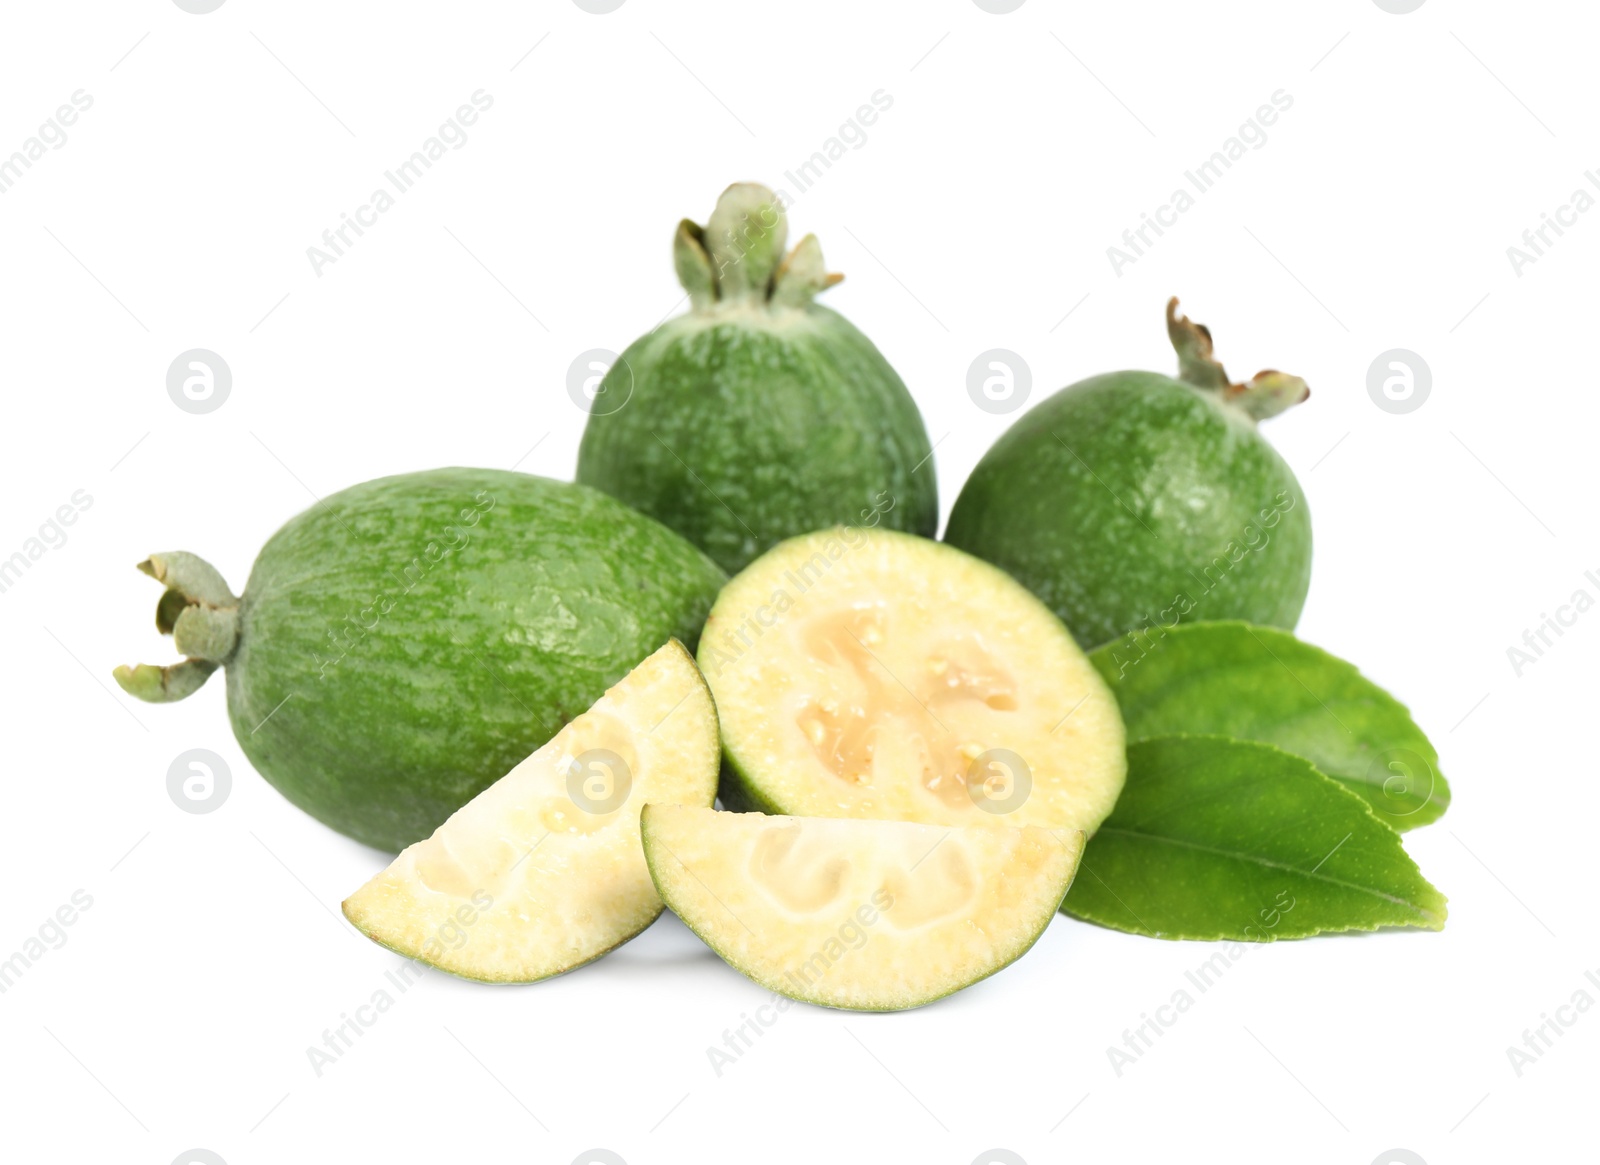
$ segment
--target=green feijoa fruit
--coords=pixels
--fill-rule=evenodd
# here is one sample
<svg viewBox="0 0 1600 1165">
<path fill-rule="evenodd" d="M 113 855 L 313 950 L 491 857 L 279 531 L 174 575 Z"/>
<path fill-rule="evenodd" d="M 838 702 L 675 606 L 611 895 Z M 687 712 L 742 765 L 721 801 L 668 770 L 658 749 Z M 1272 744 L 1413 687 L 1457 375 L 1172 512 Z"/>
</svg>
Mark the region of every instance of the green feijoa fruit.
<svg viewBox="0 0 1600 1165">
<path fill-rule="evenodd" d="M 900 378 L 873 344 L 842 316 L 813 302 L 816 295 L 843 277 L 826 273 L 816 236 L 807 236 L 786 256 L 786 217 L 776 194 L 748 182 L 727 188 L 704 228 L 684 219 L 677 232 L 674 259 L 692 309 L 639 338 L 613 363 L 594 397 L 579 453 L 576 479 L 614 495 L 687 537 L 732 574 L 784 538 L 837 524 L 874 525 L 932 536 L 939 516 L 930 445 L 920 413 Z"/>
<path fill-rule="evenodd" d="M 1166 939 L 1269 941 L 1331 932 L 1412 926 L 1439 931 L 1446 920 L 1446 898 L 1422 876 L 1402 846 L 1400 835 L 1377 818 L 1366 802 L 1304 760 L 1268 745 L 1216 736 L 1165 736 L 1129 745 L 1127 782 L 1115 809 L 1086 847 L 1081 871 L 1061 907 L 1067 914 L 1111 928 Z"/>
<path fill-rule="evenodd" d="M 1404 706 L 1346 662 L 1277 629 L 1229 622 L 1188 624 L 1133 633 L 1095 650 L 1090 657 L 1118 698 L 1130 741 L 1178 733 L 1218 734 L 1267 743 L 1299 755 L 1367 801 L 1379 818 L 1401 831 L 1427 824 L 1442 816 L 1450 801 L 1450 790 L 1438 767 L 1438 754 Z"/>
<path fill-rule="evenodd" d="M 1129 631 L 1179 621 L 1235 619 L 1293 629 L 1309 586 L 1312 544 L 1310 515 L 1292 470 L 1257 431 L 1257 423 L 1306 398 L 1309 390 L 1301 379 L 1266 370 L 1245 384 L 1233 384 L 1213 355 L 1209 331 L 1176 314 L 1176 298 L 1167 307 L 1168 331 L 1181 363 L 1179 378 L 1144 371 L 1099 375 L 1061 390 L 1025 414 L 984 456 L 959 495 L 948 523 L 945 540 L 1005 568 L 1051 606 L 1085 647 L 1097 646 Z"/>
<path fill-rule="evenodd" d="M 115 678 L 131 694 L 156 703 L 181 699 L 225 665 L 230 719 L 241 747 L 254 766 L 291 801 L 333 828 L 390 852 L 427 837 L 451 814 L 543 743 L 670 637 L 692 646 L 724 577 L 717 566 L 679 536 L 605 495 L 582 486 L 505 471 L 452 468 L 378 479 L 334 494 L 288 522 L 262 548 L 241 598 L 205 562 L 187 553 L 155 554 L 140 567 L 166 585 L 156 622 L 187 659 L 170 667 L 118 667 Z"/>
</svg>

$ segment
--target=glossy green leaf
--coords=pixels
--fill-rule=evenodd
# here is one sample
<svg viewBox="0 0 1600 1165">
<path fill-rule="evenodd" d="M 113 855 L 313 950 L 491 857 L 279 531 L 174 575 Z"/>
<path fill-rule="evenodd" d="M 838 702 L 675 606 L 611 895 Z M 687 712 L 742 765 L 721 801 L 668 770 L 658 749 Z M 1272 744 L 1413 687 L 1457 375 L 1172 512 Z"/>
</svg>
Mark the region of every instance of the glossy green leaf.
<svg viewBox="0 0 1600 1165">
<path fill-rule="evenodd" d="M 1131 741 L 1177 733 L 1217 734 L 1272 744 L 1309 760 L 1371 804 L 1379 818 L 1403 831 L 1434 821 L 1444 813 L 1451 796 L 1433 747 L 1402 704 L 1360 674 L 1355 667 L 1281 630 L 1238 622 L 1193 623 L 1131 634 L 1095 650 L 1090 657 L 1117 695 Z"/>
<path fill-rule="evenodd" d="M 1114 812 L 1090 841 L 1062 909 L 1071 915 L 1112 928 L 1167 939 L 1270 941 L 1328 932 L 1404 926 L 1443 929 L 1446 898 L 1424 878 L 1404 850 L 1399 834 L 1379 820 L 1364 801 L 1302 759 L 1267 745 L 1215 736 L 1166 736 L 1130 745 L 1128 779 Z"/>
</svg>

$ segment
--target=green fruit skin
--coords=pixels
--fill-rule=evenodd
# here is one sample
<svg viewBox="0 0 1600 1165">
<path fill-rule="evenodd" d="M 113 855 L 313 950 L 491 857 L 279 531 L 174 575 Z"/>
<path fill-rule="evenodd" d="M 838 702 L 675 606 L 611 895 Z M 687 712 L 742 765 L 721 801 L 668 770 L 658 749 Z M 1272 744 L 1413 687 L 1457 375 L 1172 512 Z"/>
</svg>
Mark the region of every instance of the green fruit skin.
<svg viewBox="0 0 1600 1165">
<path fill-rule="evenodd" d="M 824 307 L 786 308 L 763 305 L 722 305 L 676 318 L 633 343 L 607 373 L 581 442 L 576 479 L 619 498 L 685 536 L 732 574 L 785 538 L 837 524 L 876 525 L 932 537 L 938 521 L 937 491 L 928 437 L 920 413 L 903 383 L 875 346 L 843 317 Z"/>
<path fill-rule="evenodd" d="M 592 489 L 528 475 L 482 469 L 443 469 L 375 480 L 337 493 L 290 521 L 267 542 L 253 568 L 242 599 L 240 644 L 226 671 L 229 711 L 236 738 L 253 765 L 289 800 L 332 828 L 382 850 L 396 851 L 430 834 L 447 816 L 526 757 L 671 636 L 692 649 L 724 575 L 709 559 L 662 526 Z"/>
<path fill-rule="evenodd" d="M 1121 371 L 1092 378 L 1058 392 L 1024 415 L 982 458 L 953 506 L 945 540 L 1007 570 L 1057 612 L 1086 650 L 1134 630 L 1179 622 L 1234 619 L 1292 630 L 1303 607 L 1310 579 L 1312 540 L 1309 509 L 1296 477 L 1247 415 L 1204 391 L 1161 374 Z"/>
<path fill-rule="evenodd" d="M 718 801 L 724 810 L 735 812 L 756 812 L 772 815 L 785 815 L 784 809 L 763 795 L 757 785 L 744 774 L 724 748 L 724 756 L 719 778 Z"/>
</svg>

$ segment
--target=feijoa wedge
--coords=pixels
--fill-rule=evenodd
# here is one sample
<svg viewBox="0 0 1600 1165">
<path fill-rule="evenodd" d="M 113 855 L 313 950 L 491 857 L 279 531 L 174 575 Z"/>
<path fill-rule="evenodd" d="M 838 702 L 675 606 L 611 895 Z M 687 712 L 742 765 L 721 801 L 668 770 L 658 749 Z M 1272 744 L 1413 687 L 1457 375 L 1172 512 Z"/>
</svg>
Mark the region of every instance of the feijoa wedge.
<svg viewBox="0 0 1600 1165">
<path fill-rule="evenodd" d="M 724 806 L 806 816 L 888 818 L 955 825 L 1028 824 L 1093 831 L 1113 807 L 1125 776 L 1124 735 L 1118 707 L 1107 686 L 1054 614 L 1003 571 L 945 545 L 898 532 L 845 527 L 790 539 L 754 562 L 721 591 L 702 635 L 698 658 L 719 708 L 726 762 L 721 793 Z"/>
<path fill-rule="evenodd" d="M 466 978 L 490 982 L 530 982 L 558 974 L 598 957 L 638 934 L 663 910 L 646 867 L 639 834 L 640 809 L 648 799 L 708 806 L 714 796 L 718 755 L 716 717 L 708 692 L 687 651 L 675 640 L 649 657 L 549 742 L 451 816 L 432 836 L 407 848 L 385 869 L 343 903 L 344 914 L 366 935 L 388 948 Z"/>
<path fill-rule="evenodd" d="M 1072 880 L 1084 847 L 1083 832 L 1007 826 L 950 827 L 901 822 L 737 814 L 695 807 L 652 804 L 644 808 L 642 834 L 651 875 L 666 904 L 730 965 L 767 989 L 805 1002 L 851 1010 L 902 1010 L 932 1002 L 998 971 L 1025 953 L 1047 926 Z"/>
</svg>

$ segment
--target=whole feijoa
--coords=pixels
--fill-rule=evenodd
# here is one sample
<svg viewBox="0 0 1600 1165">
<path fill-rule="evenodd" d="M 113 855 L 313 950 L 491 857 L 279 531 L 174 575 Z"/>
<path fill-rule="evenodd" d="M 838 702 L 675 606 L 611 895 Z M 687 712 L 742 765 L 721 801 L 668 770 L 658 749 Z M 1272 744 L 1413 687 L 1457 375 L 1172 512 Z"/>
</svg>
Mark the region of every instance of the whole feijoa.
<svg viewBox="0 0 1600 1165">
<path fill-rule="evenodd" d="M 725 576 L 707 557 L 663 526 L 593 489 L 530 475 L 495 470 L 450 468 L 377 479 L 333 494 L 286 523 L 261 549 L 240 598 L 207 562 L 183 551 L 153 555 L 139 567 L 165 586 L 155 621 L 186 658 L 173 666 L 119 667 L 114 676 L 127 692 L 153 703 L 183 699 L 224 666 L 229 717 L 241 748 L 257 770 L 293 803 L 336 830 L 381 849 L 396 851 L 429 835 L 452 813 L 538 748 L 671 637 L 693 646 Z"/>
<path fill-rule="evenodd" d="M 843 277 L 826 273 L 819 243 L 809 234 L 785 257 L 787 221 L 780 198 L 763 186 L 744 182 L 724 191 L 705 228 L 684 219 L 675 235 L 675 265 L 692 308 L 635 341 L 613 364 L 597 390 L 578 454 L 577 480 L 612 494 L 688 538 L 729 572 L 736 572 L 770 547 L 792 536 L 835 525 L 881 526 L 932 537 L 939 511 L 930 445 L 921 415 L 902 381 L 872 342 L 842 316 L 814 302 L 814 297 Z"/>
<path fill-rule="evenodd" d="M 1312 550 L 1311 519 L 1301 487 L 1286 462 L 1258 432 L 1257 423 L 1308 397 L 1304 380 L 1268 369 L 1244 384 L 1231 383 L 1214 355 L 1209 330 L 1178 315 L 1175 298 L 1167 304 L 1167 328 L 1179 358 L 1179 377 L 1130 370 L 1097 376 L 1063 389 L 1022 416 L 982 458 L 954 505 L 945 536 L 950 543 L 1004 568 L 1052 607 L 1086 649 L 1142 628 L 1188 621 L 1234 619 L 1292 629 L 1299 618 L 1309 585 Z"/>
</svg>

